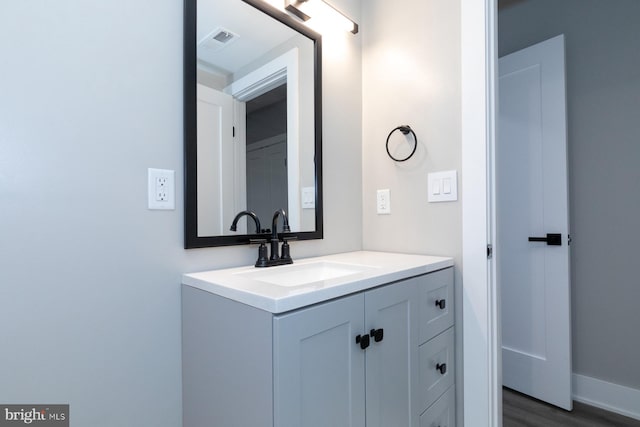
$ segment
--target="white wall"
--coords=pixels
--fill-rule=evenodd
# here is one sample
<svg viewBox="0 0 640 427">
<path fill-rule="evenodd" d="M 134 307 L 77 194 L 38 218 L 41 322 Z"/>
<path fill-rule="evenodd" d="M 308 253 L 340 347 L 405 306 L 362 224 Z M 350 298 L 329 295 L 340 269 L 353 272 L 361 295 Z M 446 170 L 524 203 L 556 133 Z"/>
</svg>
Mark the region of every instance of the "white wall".
<svg viewBox="0 0 640 427">
<path fill-rule="evenodd" d="M 365 10 L 362 27 L 363 39 L 363 171 L 364 175 L 363 196 L 364 248 L 393 251 L 439 254 L 459 257 L 461 250 L 461 202 L 427 203 L 427 173 L 456 168 L 460 177 L 461 156 L 460 127 L 460 74 L 459 3 L 446 0 L 415 1 L 400 8 L 393 4 L 382 0 L 370 0 Z M 416 133 L 419 143 L 415 155 L 406 162 L 398 163 L 389 158 L 385 149 L 387 134 L 400 124 L 409 124 Z M 378 215 L 376 212 L 376 189 L 391 189 L 391 215 Z"/>
<path fill-rule="evenodd" d="M 637 19 L 640 14 L 640 2 L 633 0 L 536 0 L 502 1 L 499 16 L 499 48 L 501 56 L 564 32 L 566 40 L 570 209 L 572 244 L 572 266 L 573 369 L 575 373 L 634 388 L 640 390 L 640 343 L 638 339 L 640 287 L 637 273 L 640 207 L 639 184 L 640 134 L 640 58 L 638 47 L 640 36 Z"/>
<path fill-rule="evenodd" d="M 361 28 L 363 40 L 363 244 L 365 249 L 453 256 L 455 260 L 457 321 L 456 335 L 458 350 L 462 349 L 461 257 L 462 247 L 461 201 L 442 203 L 427 203 L 427 173 L 454 169 L 458 171 L 459 195 L 465 191 L 461 186 L 461 97 L 460 2 L 448 0 L 412 0 L 404 2 L 400 8 L 397 3 L 381 0 L 368 0 L 364 9 Z M 417 135 L 419 143 L 415 155 L 406 162 L 396 163 L 386 154 L 385 143 L 388 133 L 397 126 L 409 124 Z M 376 189 L 390 189 L 391 215 L 378 215 L 376 211 Z M 457 400 L 462 408 L 462 373 L 460 369 L 457 373 Z M 462 367 L 462 351 L 457 351 L 458 367 Z"/>
<path fill-rule="evenodd" d="M 254 262 L 257 249 L 242 247 L 183 250 L 182 131 L 182 3 L 141 0 L 82 1 L 78 0 L 0 2 L 0 237 L 0 403 L 70 403 L 72 426 L 177 426 L 181 424 L 180 323 L 180 277 L 182 273 Z M 338 40 L 325 40 L 324 83 L 324 132 L 325 240 L 292 243 L 292 256 L 299 257 L 361 249 L 362 240 L 361 93 L 360 36 L 346 35 Z M 176 170 L 176 211 L 148 211 L 146 205 L 146 176 L 148 166 Z M 338 4 L 358 20 L 360 0 L 342 0 Z"/>
<path fill-rule="evenodd" d="M 363 42 L 363 197 L 364 247 L 368 249 L 390 250 L 406 252 L 439 254 L 459 257 L 461 250 L 461 202 L 427 203 L 427 173 L 456 168 L 460 177 L 461 156 L 460 115 L 460 53 L 459 3 L 447 0 L 413 1 L 400 7 L 384 0 L 372 0 L 367 3 L 362 24 Z M 414 156 L 406 162 L 398 163 L 389 158 L 385 149 L 387 134 L 400 124 L 409 124 L 418 136 L 418 147 Z M 391 215 L 378 215 L 376 211 L 376 189 L 390 189 Z"/>
</svg>

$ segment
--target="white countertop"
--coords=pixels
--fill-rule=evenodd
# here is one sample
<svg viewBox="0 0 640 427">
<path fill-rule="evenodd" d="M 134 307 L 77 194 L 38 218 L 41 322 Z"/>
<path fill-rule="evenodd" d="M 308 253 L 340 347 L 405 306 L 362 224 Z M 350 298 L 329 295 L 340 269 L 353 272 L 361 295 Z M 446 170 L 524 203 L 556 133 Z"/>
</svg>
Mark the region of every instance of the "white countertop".
<svg viewBox="0 0 640 427">
<path fill-rule="evenodd" d="M 189 286 L 243 303 L 273 313 L 281 313 L 368 289 L 391 282 L 453 266 L 453 258 L 443 257 L 367 251 L 358 251 L 296 260 L 290 265 L 262 268 L 256 268 L 252 266 L 215 270 L 183 275 L 182 284 Z M 314 263 L 322 263 L 314 265 L 328 266 L 336 271 L 340 270 L 340 265 L 344 265 L 346 273 L 335 273 L 344 275 L 322 280 L 312 280 L 300 285 L 283 286 L 275 284 L 278 277 L 288 278 L 288 273 L 300 271 Z M 349 272 L 350 267 L 355 270 Z"/>
</svg>

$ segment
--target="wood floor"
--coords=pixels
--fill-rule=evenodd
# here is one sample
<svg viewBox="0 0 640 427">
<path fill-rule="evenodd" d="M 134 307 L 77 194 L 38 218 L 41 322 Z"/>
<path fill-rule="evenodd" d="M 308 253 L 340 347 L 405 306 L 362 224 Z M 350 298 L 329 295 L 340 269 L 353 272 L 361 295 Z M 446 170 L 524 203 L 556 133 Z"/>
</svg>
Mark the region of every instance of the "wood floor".
<svg viewBox="0 0 640 427">
<path fill-rule="evenodd" d="M 574 401 L 574 408 L 572 412 L 568 412 L 529 397 L 509 389 L 503 387 L 503 427 L 623 427 L 640 427 L 640 421 L 626 417 Z"/>
</svg>

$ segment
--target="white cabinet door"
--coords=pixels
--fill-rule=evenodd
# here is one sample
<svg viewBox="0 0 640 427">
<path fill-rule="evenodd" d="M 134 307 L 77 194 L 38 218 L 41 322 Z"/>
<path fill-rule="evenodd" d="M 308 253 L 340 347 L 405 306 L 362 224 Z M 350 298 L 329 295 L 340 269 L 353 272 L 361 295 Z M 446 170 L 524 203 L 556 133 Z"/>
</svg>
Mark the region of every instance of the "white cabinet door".
<svg viewBox="0 0 640 427">
<path fill-rule="evenodd" d="M 418 377 L 417 366 L 417 314 L 418 279 L 414 278 L 392 285 L 379 288 L 365 293 L 365 320 L 366 330 L 372 334 L 370 347 L 366 351 L 366 411 L 367 427 L 410 427 L 417 423 L 417 417 L 412 415 L 412 397 L 416 394 L 412 389 L 413 379 Z M 375 341 L 376 331 L 381 341 Z"/>
<path fill-rule="evenodd" d="M 365 353 L 355 341 L 356 336 L 364 333 L 364 294 L 358 294 L 280 316 L 274 317 L 274 425 L 280 427 L 365 427 Z"/>
</svg>

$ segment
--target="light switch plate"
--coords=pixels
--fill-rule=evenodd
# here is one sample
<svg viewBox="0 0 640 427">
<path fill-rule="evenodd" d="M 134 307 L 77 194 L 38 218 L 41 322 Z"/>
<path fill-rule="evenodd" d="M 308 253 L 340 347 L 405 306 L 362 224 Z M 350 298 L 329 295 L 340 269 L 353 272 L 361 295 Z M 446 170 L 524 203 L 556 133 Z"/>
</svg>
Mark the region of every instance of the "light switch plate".
<svg viewBox="0 0 640 427">
<path fill-rule="evenodd" d="M 315 207 L 315 187 L 303 187 L 302 190 L 302 208 L 305 209 L 314 209 Z"/>
<path fill-rule="evenodd" d="M 149 168 L 148 171 L 148 209 L 153 210 L 175 210 L 175 174 L 173 170 L 169 170 Z"/>
<path fill-rule="evenodd" d="M 458 199 L 457 194 L 457 170 L 447 171 L 428 173 L 428 202 L 440 202 L 455 201 Z"/>
</svg>

